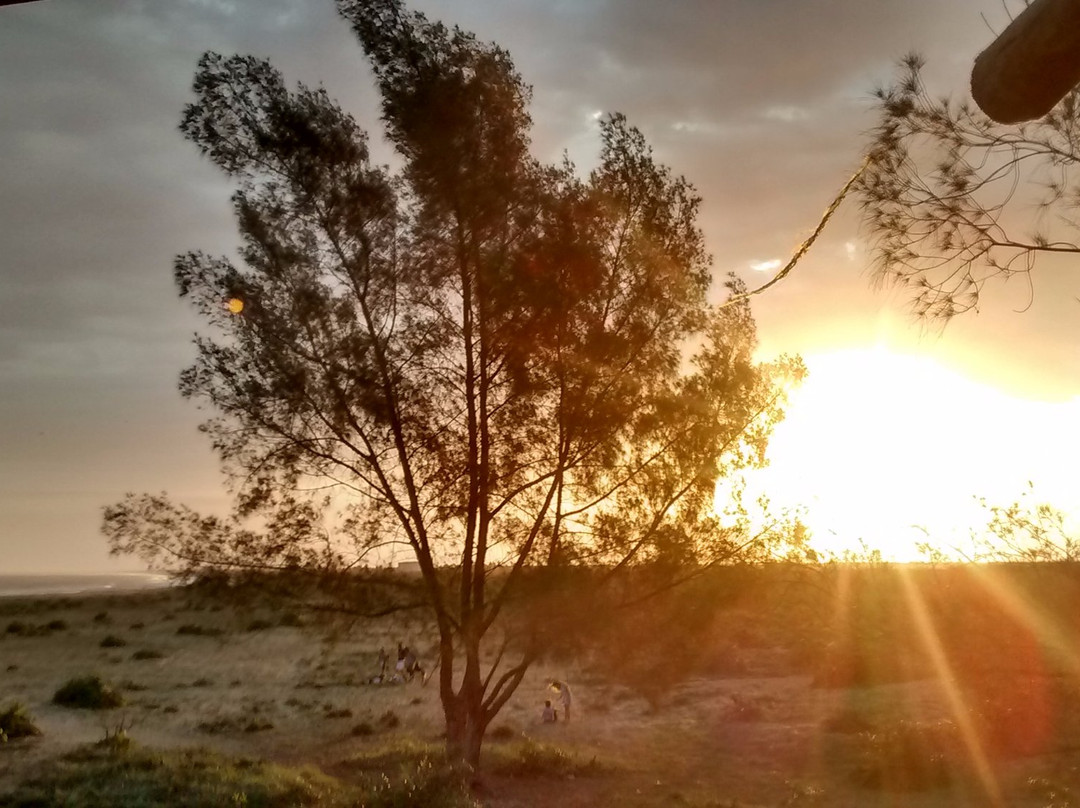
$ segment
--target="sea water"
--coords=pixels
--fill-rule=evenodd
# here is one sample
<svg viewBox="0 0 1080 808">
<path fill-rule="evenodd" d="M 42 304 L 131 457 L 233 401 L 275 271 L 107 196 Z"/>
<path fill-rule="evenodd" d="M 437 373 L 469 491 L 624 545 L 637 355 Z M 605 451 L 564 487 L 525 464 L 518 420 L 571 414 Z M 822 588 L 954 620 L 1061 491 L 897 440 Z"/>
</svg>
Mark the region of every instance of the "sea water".
<svg viewBox="0 0 1080 808">
<path fill-rule="evenodd" d="M 0 597 L 52 595 L 99 594 L 114 591 L 131 591 L 160 588 L 171 584 L 168 576 L 157 573 L 131 573 L 40 575 L 0 575 Z"/>
</svg>

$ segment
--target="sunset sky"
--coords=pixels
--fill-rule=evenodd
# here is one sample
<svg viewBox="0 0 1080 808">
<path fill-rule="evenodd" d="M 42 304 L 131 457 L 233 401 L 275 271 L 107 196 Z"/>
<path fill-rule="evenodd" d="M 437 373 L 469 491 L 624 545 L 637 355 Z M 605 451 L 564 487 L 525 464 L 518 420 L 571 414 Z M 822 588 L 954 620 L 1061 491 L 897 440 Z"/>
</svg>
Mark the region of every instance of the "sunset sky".
<svg viewBox="0 0 1080 808">
<path fill-rule="evenodd" d="M 165 491 L 197 509 L 224 509 L 216 461 L 195 426 L 208 416 L 176 393 L 177 373 L 195 358 L 191 338 L 199 324 L 173 289 L 171 258 L 189 248 L 234 255 L 237 242 L 229 203 L 230 185 L 177 131 L 198 57 L 206 50 L 267 56 L 292 80 L 323 86 L 375 136 L 379 130 L 375 93 L 364 57 L 330 0 L 170 0 L 53 0 L 0 8 L 0 554 L 0 572 L 77 572 L 139 568 L 135 562 L 109 560 L 99 530 L 101 508 L 130 491 Z M 597 117 L 620 110 L 649 137 L 660 159 L 693 182 L 703 197 L 702 220 L 718 280 L 732 270 L 756 287 L 790 255 L 858 164 L 872 120 L 870 92 L 891 79 L 898 58 L 914 49 L 927 57 L 926 78 L 935 94 L 965 95 L 972 60 L 1009 20 L 1000 0 L 684 0 L 424 0 L 413 7 L 506 46 L 534 91 L 534 152 L 552 162 L 565 151 L 585 171 L 598 156 Z M 754 481 L 779 505 L 805 505 L 808 522 L 825 548 L 866 544 L 903 559 L 923 530 L 954 543 L 981 519 L 972 497 L 1008 502 L 1031 480 L 1044 497 L 1067 508 L 1075 498 L 1075 466 L 1080 453 L 1080 283 L 1066 262 L 1037 274 L 1033 301 L 1023 284 L 991 288 L 981 309 L 939 330 L 911 321 L 901 294 L 870 285 L 867 245 L 850 202 L 839 213 L 802 266 L 754 303 L 763 357 L 801 352 L 811 373 L 769 450 L 773 466 Z"/>
</svg>

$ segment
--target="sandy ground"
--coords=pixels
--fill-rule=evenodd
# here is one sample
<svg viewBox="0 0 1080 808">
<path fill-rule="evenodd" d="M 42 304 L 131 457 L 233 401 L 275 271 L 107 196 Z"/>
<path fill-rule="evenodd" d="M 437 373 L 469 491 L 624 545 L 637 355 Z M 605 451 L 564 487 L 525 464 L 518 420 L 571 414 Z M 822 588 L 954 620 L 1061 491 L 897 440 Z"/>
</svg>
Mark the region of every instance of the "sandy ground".
<svg viewBox="0 0 1080 808">
<path fill-rule="evenodd" d="M 0 792 L 12 786 L 33 764 L 122 728 L 140 745 L 165 747 L 206 746 L 230 753 L 293 763 L 313 763 L 332 775 L 349 778 L 350 759 L 397 736 L 439 743 L 441 715 L 436 684 L 369 685 L 380 646 L 392 654 L 399 640 L 415 647 L 430 664 L 436 638 L 421 622 L 358 622 L 339 632 L 301 613 L 302 626 L 282 626 L 282 613 L 215 607 L 177 590 L 142 594 L 0 601 L 0 705 L 16 700 L 27 706 L 44 735 L 0 748 Z M 873 805 L 937 806 L 990 804 L 969 777 L 936 791 L 894 794 L 861 788 L 853 782 L 863 736 L 829 731 L 830 721 L 850 710 L 885 720 L 895 716 L 932 720 L 949 715 L 946 691 L 931 681 L 848 690 L 815 689 L 807 676 L 760 676 L 696 679 L 681 686 L 658 712 L 620 687 L 589 676 L 579 669 L 538 664 L 492 726 L 493 737 L 528 737 L 566 747 L 585 759 L 595 756 L 608 767 L 604 775 L 576 780 L 485 778 L 479 794 L 491 806 L 682 805 L 686 806 Z M 994 776 L 1013 805 L 1049 805 L 1031 783 L 1042 777 L 1075 779 L 1069 761 L 1053 756 L 994 766 Z M 53 705 L 51 696 L 65 680 L 97 673 L 124 693 L 125 706 L 109 711 L 74 710 Z M 550 678 L 568 679 L 575 695 L 573 722 L 545 726 L 538 721 Z M 5 631 L 15 621 L 35 629 L 58 619 L 67 627 L 42 633 Z M 101 648 L 107 635 L 122 639 L 123 647 Z M 159 651 L 161 659 L 133 659 L 138 651 Z M 177 633 L 194 625 L 207 634 Z M 367 724 L 371 734 L 356 734 L 355 727 Z"/>
</svg>

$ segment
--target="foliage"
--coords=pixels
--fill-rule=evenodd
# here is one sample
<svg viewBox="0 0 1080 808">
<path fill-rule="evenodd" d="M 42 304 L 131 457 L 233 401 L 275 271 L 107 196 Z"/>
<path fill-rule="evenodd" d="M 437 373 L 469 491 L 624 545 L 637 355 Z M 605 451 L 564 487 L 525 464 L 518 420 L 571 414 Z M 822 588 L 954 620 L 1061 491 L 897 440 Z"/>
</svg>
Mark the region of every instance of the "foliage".
<svg viewBox="0 0 1080 808">
<path fill-rule="evenodd" d="M 922 59 L 911 55 L 904 60 L 899 81 L 877 93 L 879 121 L 869 147 L 869 163 L 859 183 L 865 223 L 875 243 L 876 277 L 911 290 L 913 311 L 919 316 L 943 320 L 978 307 L 986 283 L 1020 276 L 1030 287 L 1037 258 L 1053 254 L 1076 255 L 1080 252 L 1077 236 L 1080 187 L 1074 177 L 1080 150 L 1080 94 L 1074 90 L 1042 120 L 1014 127 L 996 124 L 971 103 L 932 98 L 921 80 Z"/>
<path fill-rule="evenodd" d="M 753 536 L 737 499 L 727 520 L 713 510 L 717 481 L 763 463 L 768 435 L 783 413 L 786 385 L 803 374 L 798 359 L 755 364 L 755 327 L 741 282 L 728 280 L 728 305 L 709 304 L 710 262 L 696 221 L 700 200 L 690 183 L 656 163 L 644 136 L 619 114 L 601 121 L 599 166 L 584 180 L 570 163 L 543 165 L 529 154 L 529 91 L 503 49 L 404 9 L 399 0 L 338 0 L 372 67 L 382 100 L 384 131 L 402 161 L 399 172 L 371 164 L 366 133 L 321 90 L 290 89 L 266 61 L 208 53 L 202 58 L 181 126 L 184 135 L 239 185 L 234 200 L 244 266 L 194 251 L 176 258 L 174 279 L 217 335 L 197 337 L 198 359 L 180 380 L 183 395 L 208 402 L 220 415 L 203 426 L 227 470 L 236 498 L 235 518 L 205 517 L 162 496 L 133 496 L 105 510 L 104 528 L 115 552 L 136 553 L 187 578 L 209 567 L 319 571 L 329 580 L 400 544 L 419 562 L 422 603 L 433 612 L 439 635 L 439 685 L 451 750 L 475 765 L 486 727 L 513 693 L 540 649 L 535 622 L 506 628 L 493 669 L 483 670 L 481 647 L 531 569 L 603 564 L 609 578 L 635 565 L 690 566 L 726 562 L 779 534 Z M 241 519 L 255 516 L 266 529 L 247 529 Z M 242 301 L 239 314 L 223 304 Z"/>
<path fill-rule="evenodd" d="M 102 639 L 99 644 L 101 648 L 112 648 L 123 647 L 127 645 L 127 642 L 121 637 L 114 635 L 108 635 Z"/>
<path fill-rule="evenodd" d="M 137 661 L 158 660 L 165 657 L 164 653 L 154 649 L 141 649 L 134 652 L 131 658 Z"/>
<path fill-rule="evenodd" d="M 121 695 L 108 685 L 98 675 L 90 675 L 82 677 L 71 679 L 58 689 L 53 696 L 53 702 L 58 705 L 71 708 L 82 709 L 112 709 L 123 705 L 123 699 Z"/>
<path fill-rule="evenodd" d="M 42 734 L 27 711 L 26 706 L 18 702 L 13 702 L 0 711 L 0 742 L 6 742 L 22 738 L 38 736 Z"/>
<path fill-rule="evenodd" d="M 1031 562 L 1075 562 L 1080 560 L 1080 543 L 1073 533 L 1074 526 L 1069 524 L 1065 513 L 1047 503 L 1034 501 L 1034 486 L 1029 482 L 1028 489 L 1014 502 L 1005 506 L 988 504 L 983 498 L 980 502 L 989 515 L 984 535 L 973 535 L 979 560 Z"/>
</svg>

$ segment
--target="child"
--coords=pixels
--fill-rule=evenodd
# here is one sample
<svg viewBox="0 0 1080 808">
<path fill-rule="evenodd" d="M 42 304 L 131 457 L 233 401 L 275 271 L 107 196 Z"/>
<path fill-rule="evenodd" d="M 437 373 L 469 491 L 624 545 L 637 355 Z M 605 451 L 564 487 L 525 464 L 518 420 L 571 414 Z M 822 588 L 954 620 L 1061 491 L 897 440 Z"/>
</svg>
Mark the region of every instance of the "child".
<svg viewBox="0 0 1080 808">
<path fill-rule="evenodd" d="M 558 719 L 557 711 L 553 708 L 550 700 L 545 700 L 544 707 L 542 713 L 542 723 L 555 723 Z"/>
</svg>

